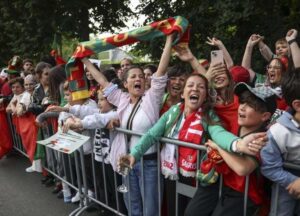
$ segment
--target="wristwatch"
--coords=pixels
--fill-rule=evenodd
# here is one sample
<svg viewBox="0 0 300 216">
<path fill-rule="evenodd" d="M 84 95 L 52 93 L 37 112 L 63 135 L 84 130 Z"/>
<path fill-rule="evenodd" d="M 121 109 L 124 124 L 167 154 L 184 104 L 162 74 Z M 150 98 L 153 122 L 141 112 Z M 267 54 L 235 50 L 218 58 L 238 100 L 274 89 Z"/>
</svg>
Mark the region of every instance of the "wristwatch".
<svg viewBox="0 0 300 216">
<path fill-rule="evenodd" d="M 297 41 L 296 40 L 294 37 L 294 39 L 287 41 L 289 45 Z"/>
</svg>

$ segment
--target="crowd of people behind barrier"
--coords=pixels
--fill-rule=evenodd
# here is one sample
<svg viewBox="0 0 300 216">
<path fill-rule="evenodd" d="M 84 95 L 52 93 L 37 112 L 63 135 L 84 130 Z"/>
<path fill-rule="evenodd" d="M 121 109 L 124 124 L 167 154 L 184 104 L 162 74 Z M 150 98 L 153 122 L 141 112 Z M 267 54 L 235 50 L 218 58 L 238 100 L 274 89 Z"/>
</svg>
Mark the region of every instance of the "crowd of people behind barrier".
<svg viewBox="0 0 300 216">
<path fill-rule="evenodd" d="M 45 58 L 34 67 L 33 61 L 15 56 L 10 60 L 8 67 L 2 70 L 0 82 L 1 93 L 0 106 L 0 159 L 5 160 L 4 156 L 12 150 L 13 142 L 8 124 L 7 114 L 11 114 L 13 123 L 22 140 L 23 145 L 32 164 L 25 172 L 41 172 L 44 177 L 41 181 L 48 186 L 55 186 L 54 191 L 68 203 L 77 203 L 81 195 L 63 182 L 57 180 L 42 168 L 42 164 L 62 164 L 65 159 L 47 154 L 42 146 L 35 142 L 43 138 L 41 130 L 51 120 L 54 131 L 60 129 L 65 132 L 71 129 L 91 138 L 83 147 L 85 166 L 88 193 L 92 197 L 96 192 L 102 202 L 104 190 L 108 193 L 110 207 L 116 208 L 116 185 L 126 180 L 118 173 L 122 167 L 122 160 L 127 160 L 130 166 L 129 179 L 129 193 L 124 193 L 124 197 L 120 196 L 118 206 L 120 213 L 127 214 L 129 207 L 131 215 L 158 215 L 161 208 L 161 215 L 175 215 L 175 197 L 176 187 L 175 180 L 193 187 L 198 186 L 195 194 L 192 199 L 183 196 L 179 197 L 180 203 L 179 215 L 191 216 L 196 215 L 244 215 L 244 194 L 248 194 L 247 215 L 300 215 L 300 171 L 284 168 L 283 163 L 287 162 L 300 165 L 300 49 L 296 41 L 297 30 L 293 29 L 288 31 L 285 37 L 276 41 L 274 54 L 264 42 L 264 38 L 258 34 L 251 35 L 247 43 L 241 65 L 235 64 L 225 46 L 219 38 L 208 38 L 207 43 L 223 52 L 221 61 L 212 57 L 210 65 L 195 58 L 188 46 L 172 46 L 173 38 L 171 34 L 167 36 L 159 64 L 141 67 L 133 64 L 132 59 L 123 59 L 118 69 L 101 70 L 87 58 L 81 59 L 84 64 L 91 97 L 73 101 L 63 64 L 57 65 L 54 59 Z M 199 154 L 198 150 L 181 146 L 177 147 L 170 143 L 159 143 L 161 136 L 207 147 L 206 152 Z M 253 70 L 251 57 L 256 45 L 267 63 L 267 68 L 257 73 Z M 180 65 L 168 66 L 173 49 L 177 58 L 191 66 L 192 73 Z M 115 126 L 145 134 L 141 137 L 128 135 L 115 131 Z M 96 177 L 97 191 L 95 191 L 91 169 L 93 159 Z M 275 185 L 279 185 L 279 196 L 274 201 Z M 61 169 L 60 176 L 68 179 L 70 175 Z M 219 196 L 221 174 L 223 183 L 221 198 Z M 103 163 L 107 184 L 103 183 Z M 248 176 L 249 182 L 248 191 L 244 192 Z M 161 163 L 157 163 L 159 154 Z"/>
</svg>

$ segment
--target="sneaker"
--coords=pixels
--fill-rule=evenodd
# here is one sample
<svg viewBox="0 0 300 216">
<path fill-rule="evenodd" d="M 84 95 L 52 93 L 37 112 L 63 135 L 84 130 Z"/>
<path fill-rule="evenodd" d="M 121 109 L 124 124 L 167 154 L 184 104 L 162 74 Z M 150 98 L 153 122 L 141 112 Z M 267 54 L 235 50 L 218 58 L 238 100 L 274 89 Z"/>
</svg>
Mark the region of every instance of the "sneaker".
<svg viewBox="0 0 300 216">
<path fill-rule="evenodd" d="M 74 203 L 81 201 L 80 200 L 80 195 L 78 191 L 74 197 L 72 197 L 71 202 Z"/>
<path fill-rule="evenodd" d="M 30 173 L 34 172 L 34 170 L 32 166 L 29 167 L 24 170 L 28 173 Z"/>
<path fill-rule="evenodd" d="M 72 197 L 70 196 L 66 197 L 64 197 L 64 203 L 71 203 Z"/>
</svg>

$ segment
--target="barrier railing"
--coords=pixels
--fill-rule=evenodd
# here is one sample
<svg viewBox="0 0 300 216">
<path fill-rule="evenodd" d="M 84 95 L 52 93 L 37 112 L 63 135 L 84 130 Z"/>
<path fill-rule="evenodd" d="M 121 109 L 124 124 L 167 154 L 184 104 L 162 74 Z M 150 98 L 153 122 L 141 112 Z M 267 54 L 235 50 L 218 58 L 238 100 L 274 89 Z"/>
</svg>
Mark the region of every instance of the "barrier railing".
<svg viewBox="0 0 300 216">
<path fill-rule="evenodd" d="M 108 191 L 107 175 L 103 158 L 101 164 L 103 188 L 98 187 L 96 173 L 96 169 L 100 169 L 95 164 L 94 154 L 92 153 L 89 160 L 85 160 L 86 155 L 84 154 L 83 147 L 82 147 L 72 155 L 66 155 L 60 152 L 57 152 L 50 148 L 46 148 L 46 155 L 47 162 L 44 167 L 51 174 L 74 190 L 74 191 L 79 193 L 79 207 L 69 214 L 71 215 L 79 215 L 93 204 L 95 203 L 103 207 L 109 211 L 117 215 L 131 215 L 132 210 L 130 205 L 129 205 L 126 213 L 126 209 L 122 209 L 122 204 L 124 207 L 122 194 L 118 193 L 116 189 L 120 181 L 120 175 L 113 171 L 114 187 L 114 191 Z M 198 184 L 197 180 L 195 187 L 193 186 L 182 183 L 176 180 L 176 208 L 175 212 L 176 216 L 179 215 L 178 208 L 180 206 L 179 199 L 179 195 L 183 195 L 192 198 L 197 190 Z M 164 137 L 160 139 L 161 143 L 170 143 L 179 146 L 187 147 L 199 150 L 197 165 L 198 166 L 200 162 L 200 153 L 206 151 L 206 146 L 200 146 L 185 142 Z M 10 120 L 10 125 L 15 149 L 25 155 L 27 155 L 22 145 L 21 139 L 17 134 Z M 158 192 L 159 214 L 161 216 L 161 208 L 162 198 L 160 168 L 160 152 L 157 150 L 158 169 L 157 170 Z M 91 163 L 92 183 L 95 196 L 89 193 L 89 187 L 88 183 L 91 179 L 88 180 L 86 165 L 87 162 Z M 249 187 L 249 175 L 246 179 L 244 199 L 244 211 L 243 215 L 246 216 L 247 214 L 248 191 Z M 115 129 L 120 133 L 125 133 L 126 135 L 141 136 L 144 134 L 120 128 Z M 145 189 L 143 174 L 144 176 L 143 164 L 144 162 L 142 157 L 141 162 L 141 173 L 143 181 L 141 182 L 143 206 L 144 206 L 144 187 Z M 50 137 L 55 131 L 50 131 L 49 127 L 44 127 L 43 132 L 44 138 Z M 300 166 L 295 164 L 285 163 L 284 167 L 300 170 Z M 108 196 L 114 193 L 115 205 L 109 204 L 110 197 Z M 129 191 L 128 194 L 130 201 L 130 189 L 129 176 L 127 175 L 123 180 L 128 182 Z M 278 206 L 278 187 L 275 196 L 275 206 Z M 222 193 L 222 175 L 220 181 L 219 197 Z M 160 146 L 158 142 L 157 147 L 158 150 Z M 277 214 L 275 210 L 275 215 Z"/>
</svg>

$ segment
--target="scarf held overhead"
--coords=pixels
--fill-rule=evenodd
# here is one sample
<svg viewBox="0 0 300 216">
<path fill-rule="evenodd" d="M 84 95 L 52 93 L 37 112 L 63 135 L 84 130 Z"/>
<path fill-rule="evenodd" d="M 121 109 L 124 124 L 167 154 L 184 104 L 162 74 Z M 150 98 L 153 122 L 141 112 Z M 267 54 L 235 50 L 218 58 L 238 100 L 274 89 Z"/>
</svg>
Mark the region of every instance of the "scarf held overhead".
<svg viewBox="0 0 300 216">
<path fill-rule="evenodd" d="M 67 78 L 69 82 L 69 88 L 72 93 L 73 100 L 77 100 L 89 97 L 89 92 L 87 87 L 87 83 L 82 64 L 81 59 L 100 52 L 135 43 L 141 41 L 149 41 L 155 38 L 164 36 L 176 33 L 176 37 L 173 44 L 180 42 L 184 43 L 188 43 L 189 37 L 188 25 L 188 21 L 184 18 L 180 16 L 176 16 L 160 21 L 152 23 L 146 26 L 135 29 L 125 33 L 118 34 L 108 37 L 102 39 L 98 39 L 91 41 L 83 42 L 78 45 L 74 53 L 68 62 L 66 66 L 66 70 Z"/>
</svg>

